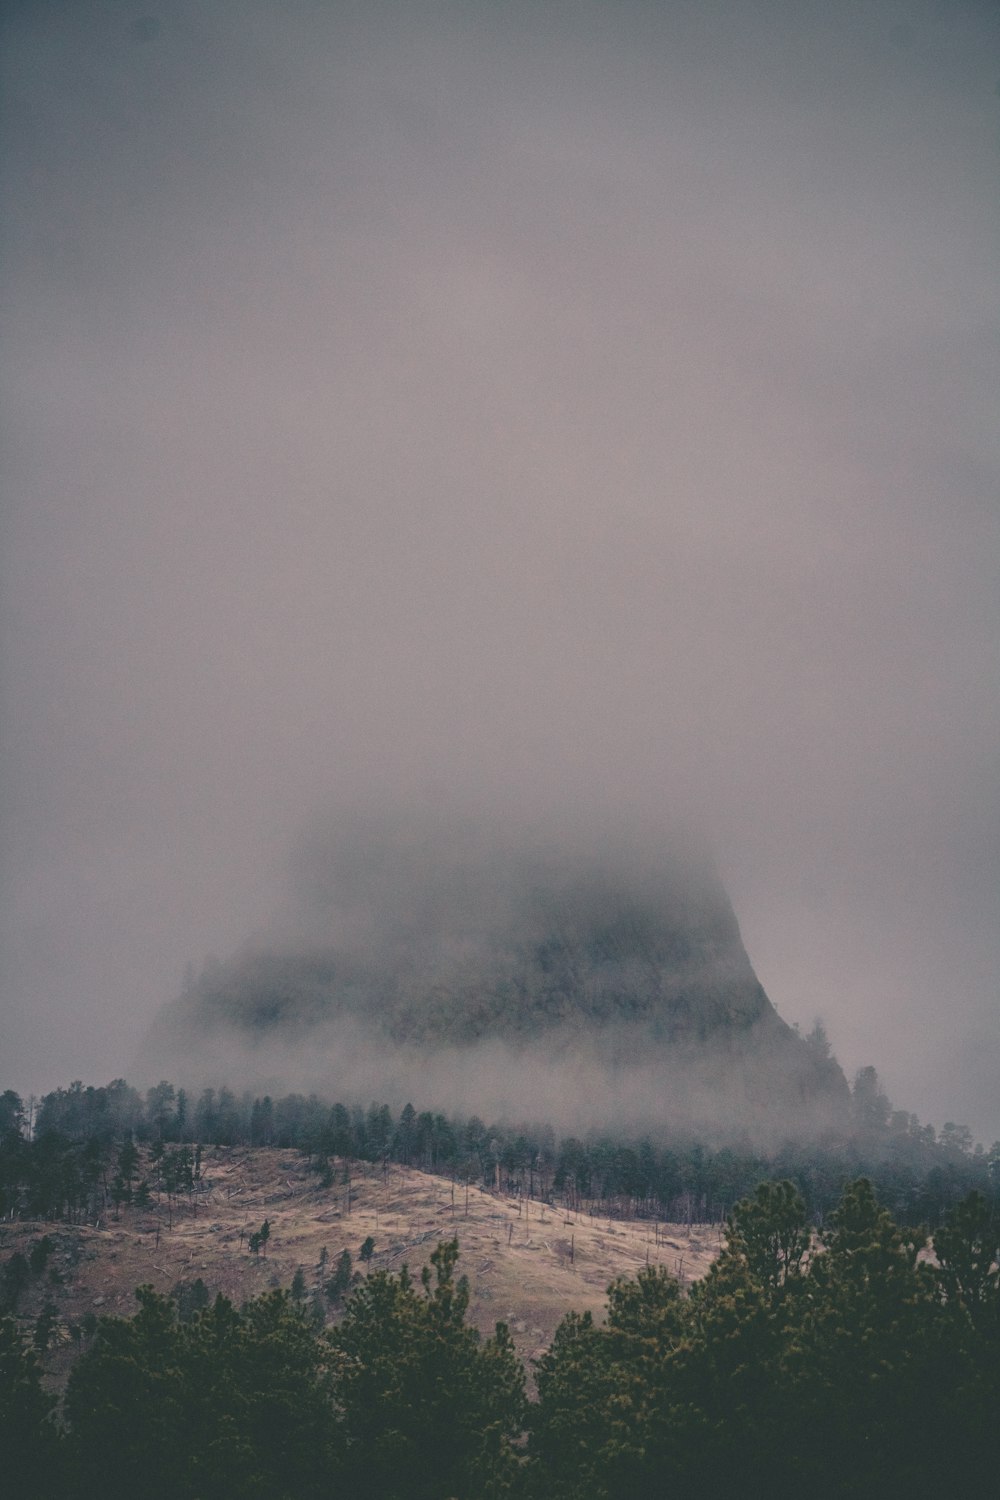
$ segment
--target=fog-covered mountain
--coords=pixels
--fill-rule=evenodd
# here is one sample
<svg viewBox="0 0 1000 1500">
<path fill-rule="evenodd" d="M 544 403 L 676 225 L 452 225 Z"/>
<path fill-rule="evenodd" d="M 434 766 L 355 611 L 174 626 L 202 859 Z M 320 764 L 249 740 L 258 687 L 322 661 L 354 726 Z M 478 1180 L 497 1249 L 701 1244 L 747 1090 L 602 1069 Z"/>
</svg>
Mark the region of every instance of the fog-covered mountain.
<svg viewBox="0 0 1000 1500">
<path fill-rule="evenodd" d="M 597 1125 L 613 1117 L 726 1132 L 743 1129 L 797 1134 L 835 1121 L 848 1093 L 838 1064 L 781 1020 L 752 970 L 728 896 L 705 862 L 679 850 L 655 855 L 592 847 L 585 852 L 370 835 L 328 842 L 318 839 L 301 859 L 294 911 L 280 933 L 204 970 L 160 1016 L 145 1047 L 144 1068 L 208 1080 L 249 1071 L 255 1083 L 299 1081 L 326 1093 L 411 1097 L 486 1114 L 503 1108 Z"/>
</svg>

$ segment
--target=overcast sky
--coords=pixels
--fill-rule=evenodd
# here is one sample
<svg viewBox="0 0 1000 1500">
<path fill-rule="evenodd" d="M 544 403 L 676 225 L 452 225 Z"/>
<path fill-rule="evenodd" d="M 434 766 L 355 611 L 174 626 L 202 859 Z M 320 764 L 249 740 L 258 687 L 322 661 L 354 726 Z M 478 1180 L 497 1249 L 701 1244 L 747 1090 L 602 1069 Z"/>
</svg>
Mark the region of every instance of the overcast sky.
<svg viewBox="0 0 1000 1500">
<path fill-rule="evenodd" d="M 361 809 L 458 808 L 490 828 L 517 818 L 585 827 L 694 819 L 713 844 L 757 971 L 781 1015 L 808 1028 L 821 1015 L 847 1071 L 874 1062 L 897 1106 L 1000 1137 L 1000 692 L 1000 240 L 1000 10 L 971 0 L 399 4 L 245 0 L 11 0 L 3 7 L 2 238 L 2 963 L 0 1087 L 34 1090 L 124 1073 L 156 1005 L 178 993 L 186 962 L 232 953 L 278 910 L 302 831 Z"/>
</svg>

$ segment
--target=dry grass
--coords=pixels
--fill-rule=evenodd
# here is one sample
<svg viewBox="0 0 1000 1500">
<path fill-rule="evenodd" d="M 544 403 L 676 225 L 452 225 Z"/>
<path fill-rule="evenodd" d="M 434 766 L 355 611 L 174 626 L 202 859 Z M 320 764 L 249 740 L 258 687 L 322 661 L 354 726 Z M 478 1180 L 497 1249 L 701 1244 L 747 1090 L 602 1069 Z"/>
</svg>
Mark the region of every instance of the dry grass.
<svg viewBox="0 0 1000 1500">
<path fill-rule="evenodd" d="M 440 1240 L 458 1237 L 460 1269 L 470 1280 L 470 1321 L 486 1335 L 500 1319 L 508 1323 L 519 1353 L 527 1363 L 546 1349 L 562 1316 L 571 1309 L 602 1315 L 607 1285 L 618 1276 L 634 1276 L 644 1264 L 662 1265 L 685 1282 L 703 1275 L 720 1247 L 718 1229 L 610 1219 L 492 1193 L 397 1165 L 352 1164 L 349 1187 L 339 1167 L 334 1187 L 324 1188 L 296 1151 L 274 1149 L 210 1148 L 204 1154 L 200 1192 L 175 1204 L 171 1228 L 165 1202 L 150 1211 L 127 1208 L 93 1226 L 21 1222 L 0 1225 L 0 1257 L 4 1260 L 48 1234 L 56 1247 L 43 1274 L 34 1278 L 17 1311 L 35 1317 L 48 1297 L 56 1305 L 58 1325 L 48 1364 L 56 1381 L 65 1375 L 74 1354 L 68 1330 L 88 1313 L 128 1315 L 135 1311 L 134 1289 L 145 1282 L 164 1292 L 201 1278 L 212 1297 L 219 1291 L 237 1304 L 276 1285 L 288 1286 L 301 1266 L 310 1295 L 321 1290 L 342 1250 L 348 1249 L 360 1271 L 359 1249 L 369 1235 L 376 1242 L 369 1268 L 397 1270 L 405 1263 L 416 1274 Z M 271 1227 L 265 1255 L 251 1255 L 247 1241 L 267 1218 Z"/>
</svg>

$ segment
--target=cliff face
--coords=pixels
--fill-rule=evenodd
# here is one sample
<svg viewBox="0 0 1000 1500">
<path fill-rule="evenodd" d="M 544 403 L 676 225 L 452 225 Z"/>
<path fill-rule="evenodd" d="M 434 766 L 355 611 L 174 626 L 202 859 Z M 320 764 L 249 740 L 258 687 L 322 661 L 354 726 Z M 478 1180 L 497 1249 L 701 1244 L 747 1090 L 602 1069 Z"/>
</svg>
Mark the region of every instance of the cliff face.
<svg viewBox="0 0 1000 1500">
<path fill-rule="evenodd" d="M 627 1090 L 640 1069 L 651 1108 L 668 1092 L 677 1113 L 708 1118 L 717 1110 L 733 1122 L 799 1108 L 834 1116 L 847 1092 L 838 1065 L 820 1056 L 780 1019 L 753 972 L 730 902 L 716 878 L 689 863 L 681 868 L 574 859 L 439 859 L 423 862 L 415 884 L 404 872 L 340 866 L 320 880 L 306 934 L 248 951 L 212 970 L 160 1016 L 147 1052 L 202 1058 L 237 1043 L 264 1059 L 271 1047 L 344 1061 L 367 1042 L 390 1076 L 414 1074 L 403 1090 L 419 1097 L 428 1059 L 449 1055 L 457 1072 L 485 1048 L 502 1048 L 506 1066 L 526 1060 L 603 1069 L 611 1089 Z"/>
</svg>

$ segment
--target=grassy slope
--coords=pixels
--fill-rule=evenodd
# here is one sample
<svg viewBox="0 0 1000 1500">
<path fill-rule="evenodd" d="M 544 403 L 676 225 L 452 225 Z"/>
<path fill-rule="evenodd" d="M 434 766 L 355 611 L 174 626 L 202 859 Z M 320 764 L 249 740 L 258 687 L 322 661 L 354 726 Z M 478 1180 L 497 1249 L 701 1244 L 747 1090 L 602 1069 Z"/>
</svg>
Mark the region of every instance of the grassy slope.
<svg viewBox="0 0 1000 1500">
<path fill-rule="evenodd" d="M 508 1321 L 521 1357 L 527 1362 L 546 1348 L 560 1319 L 568 1310 L 602 1312 L 607 1284 L 619 1275 L 633 1276 L 647 1260 L 687 1279 L 702 1276 L 719 1248 L 719 1230 L 599 1218 L 471 1188 L 445 1178 L 394 1165 L 353 1164 L 349 1198 L 339 1170 L 333 1188 L 323 1188 L 297 1151 L 237 1147 L 206 1149 L 200 1191 L 193 1202 L 179 1200 L 169 1229 L 166 1201 L 149 1211 L 123 1207 L 120 1217 L 80 1226 L 30 1221 L 0 1224 L 0 1261 L 19 1250 L 26 1254 L 44 1232 L 57 1244 L 44 1274 L 35 1277 L 19 1303 L 19 1316 L 36 1317 L 48 1297 L 57 1308 L 58 1326 L 46 1364 L 54 1380 L 63 1380 L 76 1353 L 68 1331 L 88 1313 L 127 1316 L 135 1311 L 134 1288 L 147 1281 L 163 1292 L 200 1277 L 212 1296 L 219 1291 L 238 1303 L 276 1284 L 288 1286 L 301 1265 L 310 1295 L 331 1273 L 341 1251 L 348 1248 L 359 1270 L 358 1250 L 369 1234 L 377 1245 L 369 1267 L 418 1272 L 439 1240 L 457 1236 L 461 1251 L 460 1267 L 471 1284 L 470 1320 L 486 1334 L 498 1320 Z M 266 1256 L 251 1256 L 246 1241 L 266 1217 L 272 1226 Z M 325 1271 L 318 1266 L 323 1247 L 329 1254 Z M 63 1278 L 61 1285 L 49 1280 L 53 1269 Z"/>
</svg>

